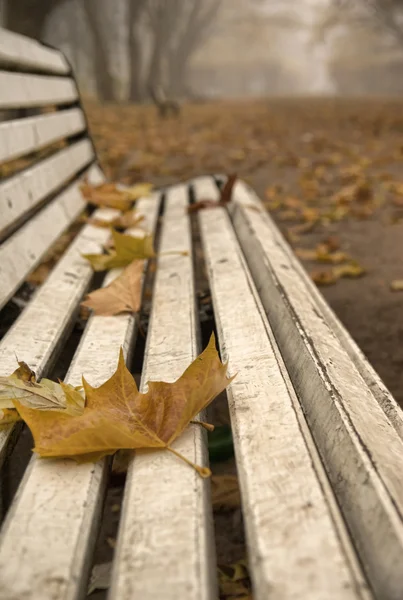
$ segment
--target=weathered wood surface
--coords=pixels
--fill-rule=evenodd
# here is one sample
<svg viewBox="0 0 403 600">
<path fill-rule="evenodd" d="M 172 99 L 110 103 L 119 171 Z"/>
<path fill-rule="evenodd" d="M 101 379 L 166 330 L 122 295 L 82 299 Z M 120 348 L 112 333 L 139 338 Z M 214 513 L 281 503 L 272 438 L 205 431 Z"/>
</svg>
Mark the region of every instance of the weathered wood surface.
<svg viewBox="0 0 403 600">
<path fill-rule="evenodd" d="M 42 71 L 57 74 L 69 73 L 70 69 L 67 61 L 61 52 L 57 50 L 49 48 L 34 40 L 25 36 L 20 35 L 0 27 L 0 67 L 17 68 L 24 70 Z"/>
<path fill-rule="evenodd" d="M 205 600 L 216 598 L 216 579 L 209 482 L 203 479 L 191 468 L 167 451 L 149 454 L 136 453 L 130 465 L 126 485 L 110 594 L 110 599 L 127 600 L 138 597 L 144 600 L 175 600 L 182 598 Z M 172 255 L 159 257 L 141 384 L 143 392 L 149 380 L 175 381 L 196 357 L 199 351 L 198 327 L 196 319 L 191 250 L 190 226 L 187 214 L 187 188 L 183 185 L 169 190 L 166 195 L 160 252 L 189 251 L 189 256 Z M 193 425 L 171 446 L 192 461 L 203 466 L 207 464 L 205 432 Z"/>
<path fill-rule="evenodd" d="M 304 412 L 357 549 L 375 593 L 382 599 L 399 600 L 403 592 L 403 518 L 403 442 L 396 431 L 401 429 L 402 413 L 391 404 L 394 425 L 387 416 L 351 359 L 327 315 L 321 313 L 321 307 L 285 250 L 286 243 L 273 233 L 271 222 L 253 193 L 242 182 L 235 186 L 235 201 L 233 209 L 233 222 L 294 386 L 302 404 Z"/>
<path fill-rule="evenodd" d="M 76 181 L 31 219 L 14 234 L 0 246 L 0 310 L 12 296 L 30 272 L 35 268 L 49 248 L 78 216 L 84 210 L 86 203 L 80 191 L 80 181 Z M 93 183 L 100 183 L 103 179 L 102 174 L 97 166 L 93 166 L 86 172 Z"/>
<path fill-rule="evenodd" d="M 84 139 L 62 150 L 27 169 L 11 177 L 0 185 L 0 240 L 42 202 L 45 198 L 59 189 L 94 159 L 93 147 L 89 139 Z"/>
<path fill-rule="evenodd" d="M 229 373 L 237 376 L 228 391 L 231 418 L 252 578 L 254 585 L 254 598 L 264 600 L 270 597 L 284 599 L 325 599 L 369 598 L 368 593 L 346 533 L 343 521 L 336 507 L 299 404 L 237 241 L 229 218 L 224 209 L 216 208 L 199 212 L 199 221 L 217 328 L 223 360 L 229 360 Z M 219 198 L 211 179 L 204 178 L 194 181 L 195 199 Z"/>
<path fill-rule="evenodd" d="M 33 75 L 0 71 L 0 109 L 12 109 L 38 107 L 42 107 L 48 105 L 59 105 L 72 103 L 78 99 L 78 93 L 76 85 L 73 79 L 65 77 L 59 77 L 40 75 Z"/>
<path fill-rule="evenodd" d="M 104 493 L 108 461 L 78 465 L 72 460 L 49 460 L 33 457 L 5 521 L 0 539 L 0 563 L 1 597 L 5 600 L 74 600 L 85 596 L 85 585 L 91 563 L 93 547 L 96 539 Z M 101 385 L 115 370 L 121 345 L 126 357 L 131 351 L 137 331 L 136 320 L 132 314 L 112 317 L 91 316 L 66 378 L 70 384 L 79 385 L 83 374 L 92 386 Z M 154 231 L 158 213 L 158 200 L 153 198 L 140 201 L 137 209 L 144 214 L 149 231 Z M 107 275 L 105 285 L 117 276 L 122 270 L 114 270 Z"/>
<path fill-rule="evenodd" d="M 82 258 L 81 253 L 95 253 L 100 251 L 110 235 L 107 230 L 88 225 L 82 230 L 23 312 L 0 342 L 0 375 L 10 375 L 16 369 L 16 356 L 30 365 L 39 378 L 46 375 L 54 357 L 63 345 L 73 323 L 79 303 L 91 280 L 93 274 L 89 263 Z M 0 429 L 0 466 L 4 457 L 13 427 Z M 109 209 L 101 209 L 95 214 L 101 218 L 110 219 L 117 215 L 117 211 Z"/>
<path fill-rule="evenodd" d="M 0 163 L 6 161 L 17 158 L 40 149 L 63 138 L 77 134 L 85 129 L 86 125 L 83 112 L 77 108 L 74 108 L 63 111 L 0 123 Z"/>
</svg>

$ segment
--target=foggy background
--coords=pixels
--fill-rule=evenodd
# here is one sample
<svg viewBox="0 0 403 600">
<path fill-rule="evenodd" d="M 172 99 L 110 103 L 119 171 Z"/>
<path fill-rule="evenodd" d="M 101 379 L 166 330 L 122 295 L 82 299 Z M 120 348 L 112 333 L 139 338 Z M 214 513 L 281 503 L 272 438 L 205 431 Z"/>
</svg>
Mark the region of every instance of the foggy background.
<svg viewBox="0 0 403 600">
<path fill-rule="evenodd" d="M 75 70 L 82 93 L 106 101 L 143 101 L 149 99 L 151 86 L 160 86 L 169 97 L 180 99 L 280 95 L 335 95 L 400 94 L 403 90 L 403 0 L 0 0 L 0 16 L 2 25 L 21 33 L 42 39 L 66 52 Z"/>
</svg>

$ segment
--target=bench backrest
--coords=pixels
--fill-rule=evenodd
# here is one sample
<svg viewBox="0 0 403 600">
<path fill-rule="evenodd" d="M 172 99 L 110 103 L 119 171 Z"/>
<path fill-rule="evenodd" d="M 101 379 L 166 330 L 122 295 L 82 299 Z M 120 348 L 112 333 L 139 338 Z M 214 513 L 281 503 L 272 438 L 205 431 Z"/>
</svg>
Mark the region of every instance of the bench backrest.
<svg viewBox="0 0 403 600">
<path fill-rule="evenodd" d="M 97 165 L 93 145 L 88 135 L 86 120 L 80 105 L 79 94 L 67 60 L 59 51 L 47 47 L 33 40 L 15 34 L 0 28 L 0 244 L 0 309 L 10 299 L 26 276 L 33 270 L 49 247 L 81 212 L 85 205 L 78 187 L 79 178 L 86 172 L 96 181 L 102 181 L 102 173 Z"/>
</svg>

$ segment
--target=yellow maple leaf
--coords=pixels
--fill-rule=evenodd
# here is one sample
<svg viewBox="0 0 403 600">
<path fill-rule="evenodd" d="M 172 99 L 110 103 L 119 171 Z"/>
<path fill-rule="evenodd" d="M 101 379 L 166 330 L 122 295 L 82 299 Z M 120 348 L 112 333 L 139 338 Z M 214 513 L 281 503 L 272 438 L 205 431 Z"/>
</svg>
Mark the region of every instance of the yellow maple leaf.
<svg viewBox="0 0 403 600">
<path fill-rule="evenodd" d="M 151 235 L 147 234 L 141 237 L 136 237 L 120 233 L 112 229 L 112 234 L 114 250 L 110 250 L 105 254 L 85 254 L 82 256 L 89 261 L 95 271 L 102 271 L 126 266 L 136 259 L 146 259 L 155 257 L 155 252 L 153 246 L 153 239 Z"/>
<path fill-rule="evenodd" d="M 26 407 L 18 400 L 13 403 L 33 434 L 36 452 L 43 457 L 72 457 L 79 461 L 95 460 L 114 453 L 120 449 L 167 449 L 195 468 L 203 477 L 211 475 L 209 469 L 196 466 L 169 446 L 181 434 L 186 427 L 231 381 L 226 374 L 228 366 L 220 361 L 215 345 L 215 339 L 213 334 L 207 347 L 174 383 L 149 382 L 147 393 L 139 393 L 133 377 L 127 368 L 121 350 L 117 369 L 110 379 L 95 389 L 82 378 L 86 395 L 86 405 L 83 413 L 75 417 L 49 411 L 40 411 Z"/>
<path fill-rule="evenodd" d="M 93 310 L 95 315 L 111 316 L 126 312 L 136 312 L 140 309 L 141 303 L 142 278 L 144 266 L 144 260 L 133 261 L 122 273 L 122 274 L 106 287 L 95 290 L 89 294 L 81 305 L 89 308 Z"/>
</svg>

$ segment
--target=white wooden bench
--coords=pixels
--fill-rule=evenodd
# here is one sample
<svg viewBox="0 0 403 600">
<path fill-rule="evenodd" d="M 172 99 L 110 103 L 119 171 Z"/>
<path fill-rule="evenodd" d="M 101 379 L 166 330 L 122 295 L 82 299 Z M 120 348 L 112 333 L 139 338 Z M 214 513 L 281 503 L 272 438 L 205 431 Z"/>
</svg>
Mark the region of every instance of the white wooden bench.
<svg viewBox="0 0 403 600">
<path fill-rule="evenodd" d="M 403 416 L 401 410 L 316 289 L 253 192 L 242 182 L 236 183 L 230 207 L 200 211 L 195 217 L 200 232 L 222 358 L 229 359 L 229 374 L 238 373 L 228 393 L 254 600 L 295 600 L 403 599 Z M 63 138 L 65 147 L 0 182 L 0 306 L 5 306 L 53 242 L 85 208 L 78 182 L 85 173 L 94 183 L 103 181 L 69 66 L 61 53 L 0 29 L 0 108 L 7 119 L 0 123 L 0 164 L 27 155 Z M 209 480 L 204 480 L 169 453 L 136 454 L 129 466 L 109 595 L 110 600 L 212 600 L 218 598 Z M 111 461 L 80 465 L 68 460 L 45 460 L 32 456 L 0 531 L 0 600 L 71 600 L 85 597 Z M 155 232 L 160 214 L 159 251 L 188 250 L 189 256 L 167 255 L 158 259 L 141 384 L 153 379 L 174 381 L 201 350 L 197 305 L 195 298 L 189 201 L 217 197 L 224 178 L 202 177 L 137 202 L 150 232 Z M 74 323 L 81 300 L 92 279 L 92 270 L 81 254 L 99 251 L 110 233 L 86 223 L 49 276 L 0 342 L 0 375 L 8 375 L 15 369 L 15 354 L 43 378 L 59 356 Z M 90 316 L 66 377 L 68 383 L 79 385 L 82 373 L 96 387 L 115 371 L 119 347 L 130 357 L 138 334 L 138 316 L 124 315 L 116 317 Z M 206 440 L 202 429 L 190 426 L 174 447 L 197 464 L 207 465 Z M 20 428 L 0 430 L 0 465 L 4 468 Z M 8 121 L 7 111 L 58 105 L 58 111 Z M 111 219 L 117 212 L 105 208 L 96 215 Z M 105 285 L 120 272 L 112 271 L 105 277 Z"/>
</svg>

